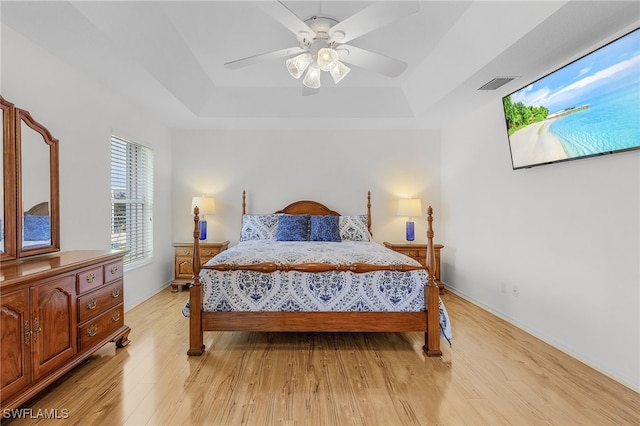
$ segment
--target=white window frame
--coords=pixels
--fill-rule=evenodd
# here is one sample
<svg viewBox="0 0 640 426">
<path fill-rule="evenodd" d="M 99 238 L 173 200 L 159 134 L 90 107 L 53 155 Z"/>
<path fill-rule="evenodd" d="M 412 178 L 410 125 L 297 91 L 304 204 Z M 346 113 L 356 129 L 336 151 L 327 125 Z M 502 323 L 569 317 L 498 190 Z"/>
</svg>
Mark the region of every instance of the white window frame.
<svg viewBox="0 0 640 426">
<path fill-rule="evenodd" d="M 149 147 L 112 134 L 111 142 L 111 245 L 113 250 L 127 250 L 124 260 L 125 269 L 130 269 L 151 262 L 153 258 L 153 150 Z"/>
</svg>

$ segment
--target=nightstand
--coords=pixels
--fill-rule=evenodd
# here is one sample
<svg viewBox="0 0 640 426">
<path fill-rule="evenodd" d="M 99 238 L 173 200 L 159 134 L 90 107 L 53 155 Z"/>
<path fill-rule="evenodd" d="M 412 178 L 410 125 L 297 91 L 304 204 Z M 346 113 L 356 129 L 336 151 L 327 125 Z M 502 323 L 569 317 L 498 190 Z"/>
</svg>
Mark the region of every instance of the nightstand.
<svg viewBox="0 0 640 426">
<path fill-rule="evenodd" d="M 427 243 L 397 243 L 383 242 L 384 246 L 390 249 L 408 256 L 419 262 L 424 266 L 426 266 Z M 444 245 L 440 244 L 434 244 L 435 260 L 435 279 L 439 289 L 440 294 L 444 294 L 444 286 L 441 281 L 440 262 L 440 253 Z"/>
<path fill-rule="evenodd" d="M 192 262 L 193 250 L 193 243 L 174 243 L 174 269 L 175 275 L 174 280 L 171 285 L 173 292 L 182 291 L 184 286 L 189 286 L 193 278 L 193 266 Z M 229 240 L 221 243 L 200 243 L 200 264 L 202 265 L 216 255 L 228 248 Z"/>
</svg>

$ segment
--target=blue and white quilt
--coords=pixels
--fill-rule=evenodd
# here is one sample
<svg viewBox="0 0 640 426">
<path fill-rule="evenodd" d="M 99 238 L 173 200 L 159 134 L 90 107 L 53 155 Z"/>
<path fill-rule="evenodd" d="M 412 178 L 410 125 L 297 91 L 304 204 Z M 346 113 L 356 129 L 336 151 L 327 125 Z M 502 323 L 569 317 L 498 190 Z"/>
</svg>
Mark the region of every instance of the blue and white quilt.
<svg viewBox="0 0 640 426">
<path fill-rule="evenodd" d="M 424 286 L 427 279 L 426 271 L 422 270 L 404 272 L 392 271 L 380 271 L 361 273 L 335 271 L 318 273 L 311 273 L 292 271 L 277 271 L 273 273 L 265 273 L 250 271 L 224 271 L 202 270 L 200 275 L 203 291 L 203 311 L 332 311 L 407 312 L 424 311 Z M 248 264 L 271 262 L 281 264 L 317 263 L 339 264 L 364 263 L 380 265 L 407 264 L 420 266 L 418 262 L 405 255 L 390 250 L 375 242 L 349 241 L 333 242 L 255 240 L 243 241 L 214 257 L 207 263 Z M 440 299 L 440 323 L 442 334 L 451 344 L 451 327 L 446 309 Z M 183 315 L 189 316 L 189 301 L 183 308 Z"/>
</svg>

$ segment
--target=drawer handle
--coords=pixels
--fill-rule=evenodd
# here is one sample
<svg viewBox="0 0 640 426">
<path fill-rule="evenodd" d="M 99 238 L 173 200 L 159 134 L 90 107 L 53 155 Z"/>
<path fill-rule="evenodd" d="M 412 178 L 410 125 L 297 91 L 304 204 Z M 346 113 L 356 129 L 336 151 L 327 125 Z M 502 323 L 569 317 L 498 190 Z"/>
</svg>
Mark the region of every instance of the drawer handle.
<svg viewBox="0 0 640 426">
<path fill-rule="evenodd" d="M 118 271 L 118 265 L 115 265 L 111 267 L 110 271 L 112 275 L 115 275 Z"/>
<path fill-rule="evenodd" d="M 39 325 L 39 321 L 38 318 L 35 318 L 34 321 L 34 327 L 32 332 L 31 333 L 33 336 L 33 341 L 36 342 L 40 332 L 42 331 L 42 329 Z"/>
<path fill-rule="evenodd" d="M 95 281 L 96 277 L 97 276 L 93 273 L 91 273 L 87 275 L 86 279 L 88 283 L 93 283 Z"/>
<path fill-rule="evenodd" d="M 120 313 L 121 312 L 117 311 L 113 313 L 111 317 L 112 322 L 118 322 L 118 321 L 120 318 Z"/>
<path fill-rule="evenodd" d="M 30 342 L 30 338 L 31 332 L 30 328 L 29 323 L 30 322 L 26 321 L 24 327 L 25 344 L 28 345 Z"/>
<path fill-rule="evenodd" d="M 87 334 L 90 338 L 91 337 L 95 336 L 98 330 L 98 329 L 97 325 L 94 324 L 88 328 L 87 330 Z"/>
<path fill-rule="evenodd" d="M 114 288 L 111 292 L 111 294 L 112 298 L 116 298 L 120 295 L 120 291 L 119 288 Z"/>
<path fill-rule="evenodd" d="M 203 253 L 205 255 L 210 255 L 212 254 L 211 250 L 208 250 Z"/>
<path fill-rule="evenodd" d="M 97 305 L 97 300 L 94 298 L 92 298 L 88 300 L 87 305 L 86 304 L 87 309 L 91 310 L 95 309 Z"/>
</svg>

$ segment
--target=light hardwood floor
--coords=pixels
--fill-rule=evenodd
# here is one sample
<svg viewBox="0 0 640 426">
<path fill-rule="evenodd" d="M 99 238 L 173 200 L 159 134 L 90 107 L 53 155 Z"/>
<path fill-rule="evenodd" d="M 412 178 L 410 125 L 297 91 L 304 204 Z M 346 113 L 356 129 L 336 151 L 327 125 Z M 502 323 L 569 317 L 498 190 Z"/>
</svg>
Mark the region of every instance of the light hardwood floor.
<svg viewBox="0 0 640 426">
<path fill-rule="evenodd" d="M 11 419 L 10 425 L 38 424 L 83 425 L 188 425 L 274 425 L 425 425 L 429 424 L 470 425 L 573 425 L 640 425 L 640 395 L 451 293 L 442 296 L 451 317 L 455 340 L 452 349 L 443 340 L 443 358 L 427 358 L 420 352 L 424 337 L 419 333 L 271 333 L 205 332 L 206 354 L 201 357 L 187 357 L 188 323 L 180 311 L 189 293 L 172 293 L 167 289 L 126 313 L 126 323 L 132 327 L 130 346 L 117 350 L 110 344 L 29 404 L 32 419 Z M 36 420 L 40 410 L 57 410 L 60 420 Z"/>
</svg>

